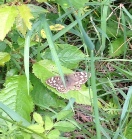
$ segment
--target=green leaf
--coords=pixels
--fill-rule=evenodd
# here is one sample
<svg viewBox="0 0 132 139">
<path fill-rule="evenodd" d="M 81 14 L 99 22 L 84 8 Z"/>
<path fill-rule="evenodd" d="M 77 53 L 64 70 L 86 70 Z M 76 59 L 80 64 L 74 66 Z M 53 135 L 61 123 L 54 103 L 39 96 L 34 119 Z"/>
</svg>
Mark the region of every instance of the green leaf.
<svg viewBox="0 0 132 139">
<path fill-rule="evenodd" d="M 61 131 L 66 132 L 74 131 L 76 128 L 72 123 L 65 121 L 59 121 L 61 122 L 57 122 L 54 124 L 54 128 L 55 128 Z"/>
<path fill-rule="evenodd" d="M 34 125 L 36 124 L 28 126 L 28 128 L 33 130 L 34 131 L 38 133 L 43 133 L 45 131 L 43 127 L 44 126 L 38 125 Z"/>
<path fill-rule="evenodd" d="M 31 29 L 32 24 L 31 24 L 30 20 L 34 18 L 31 13 L 29 8 L 27 7 L 29 6 L 23 5 L 19 5 L 21 6 L 17 6 L 18 10 L 19 10 L 20 18 L 22 18 L 23 22 L 30 31 Z M 22 23 L 22 22 L 21 21 L 21 23 Z"/>
<path fill-rule="evenodd" d="M 48 10 L 44 9 L 43 7 L 31 4 L 27 4 L 27 5 L 29 8 L 35 19 L 38 17 L 39 17 L 40 14 L 43 14 L 48 13 Z"/>
<path fill-rule="evenodd" d="M 47 0 L 35 0 L 38 2 L 42 3 L 43 2 L 47 2 Z"/>
<path fill-rule="evenodd" d="M 59 96 L 61 96 L 63 98 L 69 99 L 69 97 L 75 98 L 76 102 L 80 104 L 86 104 L 91 105 L 91 103 L 92 93 L 90 89 L 89 89 L 84 85 L 82 85 L 80 90 L 76 91 L 78 90 L 72 90 L 67 93 L 63 94 L 58 92 L 55 88 L 51 87 L 46 84 L 46 80 L 50 78 L 51 77 L 58 75 L 58 70 L 56 66 L 53 61 L 48 60 L 45 60 L 41 61 L 33 65 L 33 72 L 37 78 L 39 78 L 44 85 L 48 87 L 47 88 L 51 90 Z M 62 69 L 64 73 L 64 74 L 68 74 L 73 73 L 73 71 L 64 67 L 62 67 Z"/>
<path fill-rule="evenodd" d="M 72 6 L 77 9 L 79 9 L 83 7 L 87 1 L 88 0 L 82 0 L 81 2 L 77 0 L 71 0 L 70 2 L 66 0 L 54 0 L 59 4 L 65 9 L 66 9 Z"/>
<path fill-rule="evenodd" d="M 17 13 L 16 6 L 6 6 L 2 7 L 1 5 L 0 10 L 0 20 L 3 22 L 0 22 L 0 40 L 3 40 L 8 32 L 11 30 L 11 26 L 12 27 L 14 22 L 17 15 Z"/>
<path fill-rule="evenodd" d="M 27 28 L 26 24 L 25 24 L 23 19 L 22 19 L 20 15 L 16 18 L 16 26 L 17 30 L 21 32 L 23 35 L 24 36 L 25 36 L 27 29 Z"/>
<path fill-rule="evenodd" d="M 3 41 L 1 41 L 0 44 L 0 52 L 4 52 L 7 46 L 7 44 Z"/>
<path fill-rule="evenodd" d="M 4 52 L 0 52 L 0 66 L 4 66 L 5 62 L 8 62 L 10 59 L 10 55 L 8 53 Z"/>
<path fill-rule="evenodd" d="M 67 137 L 60 137 L 57 139 L 67 139 Z"/>
<path fill-rule="evenodd" d="M 9 115 L 12 120 L 13 118 L 13 120 L 18 122 L 21 123 L 23 124 L 21 125 L 28 126 L 31 124 L 27 121 L 17 113 L 12 110 L 8 107 L 2 103 L 0 101 L 0 107 L 5 113 Z"/>
<path fill-rule="evenodd" d="M 53 121 L 50 117 L 46 116 L 45 119 L 45 130 L 50 130 L 53 126 Z"/>
<path fill-rule="evenodd" d="M 33 116 L 34 120 L 40 125 L 43 126 L 44 124 L 44 122 L 41 115 L 35 112 L 34 111 Z"/>
<path fill-rule="evenodd" d="M 56 48 L 58 56 L 60 61 L 62 65 L 68 68 L 73 69 L 78 67 L 80 61 L 84 60 L 85 56 L 82 52 L 81 50 L 80 50 L 76 47 L 72 45 L 66 44 L 57 44 L 58 48 L 57 50 Z M 49 59 L 52 60 L 50 49 L 47 49 L 44 56 Z"/>
<path fill-rule="evenodd" d="M 5 85 L 4 83 L 5 88 L 1 91 L 0 96 L 0 101 L 19 114 L 28 121 L 30 121 L 31 117 L 30 119 L 30 114 L 33 110 L 33 103 L 31 98 L 28 94 L 27 86 L 26 81 L 26 77 L 24 76 L 13 76 L 9 78 L 7 78 Z"/>
<path fill-rule="evenodd" d="M 31 139 L 32 137 L 32 136 L 29 132 L 29 134 L 26 132 L 22 132 L 21 130 L 22 137 L 21 138 L 19 137 L 15 137 L 16 139 L 23 139 L 23 137 L 26 139 Z M 18 134 L 14 134 L 16 135 Z M 18 135 L 19 136 L 19 133 Z"/>
<path fill-rule="evenodd" d="M 57 121 L 67 118 L 72 117 L 73 116 L 73 112 L 70 110 L 63 110 L 57 114 Z"/>
<path fill-rule="evenodd" d="M 121 30 L 118 29 L 118 22 L 117 23 L 112 20 L 112 21 L 110 20 L 108 21 L 107 28 L 106 28 L 106 33 L 107 35 L 110 39 L 112 37 L 116 38 L 116 37 L 122 36 L 122 33 Z M 117 34 L 117 30 L 118 30 L 118 34 Z M 118 35 L 118 36 L 117 36 Z"/>
<path fill-rule="evenodd" d="M 131 139 L 132 137 L 132 120 L 130 120 L 125 130 L 125 135 L 126 139 Z"/>
<path fill-rule="evenodd" d="M 53 129 L 55 130 L 50 131 L 47 136 L 49 139 L 58 139 L 60 135 L 60 133 L 58 129 Z"/>
<path fill-rule="evenodd" d="M 116 40 L 112 42 L 109 50 L 109 55 L 113 57 L 119 56 L 120 55 L 124 53 L 125 47 L 123 43 L 124 43 L 124 39 L 122 38 L 117 38 Z"/>
</svg>

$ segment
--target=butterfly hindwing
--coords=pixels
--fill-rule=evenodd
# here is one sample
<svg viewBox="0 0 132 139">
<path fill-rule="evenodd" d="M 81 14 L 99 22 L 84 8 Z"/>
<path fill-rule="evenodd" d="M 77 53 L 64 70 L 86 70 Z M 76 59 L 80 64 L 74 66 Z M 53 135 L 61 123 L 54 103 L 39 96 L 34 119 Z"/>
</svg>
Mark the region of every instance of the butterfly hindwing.
<svg viewBox="0 0 132 139">
<path fill-rule="evenodd" d="M 78 79 L 77 83 L 78 82 L 77 84 L 81 84 L 79 85 L 86 83 L 87 79 L 88 81 L 88 76 L 86 72 L 75 72 L 74 75 L 76 79 Z"/>
</svg>

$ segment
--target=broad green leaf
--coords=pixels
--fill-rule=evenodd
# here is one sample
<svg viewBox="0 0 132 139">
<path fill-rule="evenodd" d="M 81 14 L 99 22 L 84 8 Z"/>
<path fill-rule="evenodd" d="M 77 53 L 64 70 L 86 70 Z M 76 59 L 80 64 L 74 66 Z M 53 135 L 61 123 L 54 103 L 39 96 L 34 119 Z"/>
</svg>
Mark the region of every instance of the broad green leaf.
<svg viewBox="0 0 132 139">
<path fill-rule="evenodd" d="M 67 139 L 67 137 L 60 137 L 57 139 Z"/>
<path fill-rule="evenodd" d="M 0 10 L 0 22 L 1 20 L 0 25 L 0 40 L 3 40 L 8 32 L 11 30 L 11 26 L 12 27 L 14 22 L 17 15 L 17 13 L 16 6 L 6 6 L 2 7 L 1 5 Z"/>
<path fill-rule="evenodd" d="M 85 56 L 82 52 L 81 50 L 80 50 L 76 47 L 72 45 L 66 44 L 58 44 L 58 46 L 57 44 L 58 48 L 56 48 L 59 59 L 62 65 L 68 68 L 73 69 L 78 67 L 80 61 L 84 60 Z M 52 60 L 50 49 L 47 49 L 47 50 L 44 55 L 44 57 L 49 59 Z"/>
<path fill-rule="evenodd" d="M 27 86 L 26 81 L 26 77 L 24 76 L 13 76 L 8 78 L 7 79 L 5 84 L 4 85 L 5 87 L 2 91 L 1 89 L 0 97 L 0 101 L 19 114 L 28 121 L 30 121 L 31 117 L 30 119 L 30 114 L 33 110 L 33 103 L 31 98 L 28 94 Z"/>
<path fill-rule="evenodd" d="M 3 41 L 1 41 L 0 44 L 0 52 L 4 52 L 7 46 L 7 44 Z"/>
<path fill-rule="evenodd" d="M 64 101 L 60 99 L 59 98 L 56 94 L 51 92 L 52 91 L 48 92 L 50 91 L 41 83 L 39 79 L 32 75 L 33 76 L 29 76 L 31 77 L 31 82 L 32 82 L 34 87 L 31 93 L 31 95 L 33 99 L 35 104 L 40 106 L 53 107 L 51 108 L 65 107 L 65 105 L 66 105 Z"/>
<path fill-rule="evenodd" d="M 76 91 L 78 90 L 72 90 L 67 93 L 63 94 L 58 92 L 55 88 L 51 87 L 46 84 L 46 80 L 50 78 L 50 77 L 57 76 L 58 74 L 58 70 L 54 62 L 53 62 L 49 60 L 44 60 L 39 62 L 35 64 L 34 64 L 33 68 L 33 72 L 37 78 L 39 78 L 44 85 L 49 89 L 55 93 L 59 96 L 61 96 L 63 98 L 69 99 L 70 97 L 75 98 L 76 102 L 80 104 L 86 104 L 91 105 L 91 100 L 92 94 L 91 90 L 84 85 L 82 85 L 80 90 Z M 73 71 L 64 67 L 62 67 L 62 71 L 63 69 L 64 74 L 68 74 L 73 73 Z"/>
<path fill-rule="evenodd" d="M 76 128 L 73 124 L 67 121 L 59 121 L 61 122 L 57 122 L 54 124 L 54 128 L 64 132 L 67 132 L 74 131 Z"/>
<path fill-rule="evenodd" d="M 20 15 L 18 15 L 16 19 L 16 27 L 18 30 L 19 31 L 24 35 L 22 36 L 25 36 L 27 29 L 27 27 L 25 23 L 24 22 L 24 21 Z"/>
<path fill-rule="evenodd" d="M 29 134 L 26 132 L 21 131 L 22 137 L 20 138 L 19 136 L 14 138 L 19 139 L 23 139 L 23 137 L 26 139 L 31 139 L 32 138 L 30 132 Z M 17 135 L 16 133 L 15 135 Z M 19 134 L 18 133 L 18 135 L 19 135 Z"/>
<path fill-rule="evenodd" d="M 117 23 L 112 20 L 113 21 L 109 20 L 107 25 L 106 32 L 106 33 L 109 38 L 112 37 L 116 38 L 117 36 L 117 35 L 119 36 L 118 37 L 122 35 L 121 30 L 119 30 L 118 29 L 118 23 Z M 118 30 L 118 34 L 117 33 L 117 29 Z"/>
<path fill-rule="evenodd" d="M 22 18 L 23 21 L 26 26 L 30 31 L 31 29 L 32 24 L 31 24 L 30 20 L 34 18 L 31 13 L 29 8 L 27 7 L 29 6 L 23 5 L 19 5 L 21 6 L 17 6 L 18 10 L 19 10 L 20 18 Z M 22 22 L 21 21 L 21 23 L 22 23 Z"/>
<path fill-rule="evenodd" d="M 46 116 L 45 119 L 45 130 L 49 130 L 52 129 L 53 125 L 53 121 L 50 117 Z"/>
<path fill-rule="evenodd" d="M 43 133 L 45 131 L 43 127 L 44 126 L 38 125 L 36 124 L 35 126 L 35 124 L 33 125 L 28 126 L 28 128 L 33 130 L 34 131 L 38 133 Z"/>
<path fill-rule="evenodd" d="M 8 53 L 4 52 L 0 52 L 0 66 L 4 66 L 5 62 L 8 62 L 10 59 L 10 55 Z"/>
<path fill-rule="evenodd" d="M 44 14 L 48 12 L 49 11 L 43 8 L 43 7 L 31 4 L 27 4 L 27 5 L 29 8 L 35 19 L 41 14 Z"/>
<path fill-rule="evenodd" d="M 60 133 L 58 129 L 53 129 L 55 130 L 50 131 L 47 136 L 49 139 L 58 139 L 60 135 Z"/>
<path fill-rule="evenodd" d="M 48 139 L 47 136 L 46 137 L 43 133 L 43 137 L 39 135 L 35 134 L 32 134 L 32 137 L 29 139 Z"/>
<path fill-rule="evenodd" d="M 34 111 L 33 116 L 34 120 L 40 125 L 43 126 L 44 122 L 41 115 L 35 112 Z"/>
<path fill-rule="evenodd" d="M 72 117 L 73 116 L 73 112 L 70 110 L 63 110 L 57 114 L 57 121 L 67 118 Z"/>
<path fill-rule="evenodd" d="M 82 8 L 85 4 L 85 3 L 89 1 L 85 0 L 82 0 L 81 2 L 77 0 L 70 0 L 70 2 L 67 0 L 55 0 L 56 2 L 62 6 L 62 8 L 66 8 L 64 9 L 71 7 L 72 6 L 77 9 L 78 9 Z"/>
<path fill-rule="evenodd" d="M 123 54 L 123 53 L 125 49 L 124 45 L 123 42 L 124 44 L 124 39 L 122 38 L 117 38 L 116 40 L 112 42 L 110 47 L 109 50 L 109 55 L 113 57 L 118 56 L 122 54 Z"/>
<path fill-rule="evenodd" d="M 81 51 L 76 47 L 71 45 L 65 44 L 61 45 L 57 45 L 62 47 L 64 47 L 64 49 L 59 51 L 58 56 L 63 66 L 67 67 L 71 69 L 72 69 L 76 68 L 79 64 L 80 61 L 84 60 L 85 55 L 81 52 L 83 51 Z"/>
<path fill-rule="evenodd" d="M 19 46 L 24 47 L 25 39 L 24 38 L 18 37 L 17 42 Z M 36 45 L 38 43 L 34 41 L 31 41 L 30 43 L 30 47 Z"/>
</svg>

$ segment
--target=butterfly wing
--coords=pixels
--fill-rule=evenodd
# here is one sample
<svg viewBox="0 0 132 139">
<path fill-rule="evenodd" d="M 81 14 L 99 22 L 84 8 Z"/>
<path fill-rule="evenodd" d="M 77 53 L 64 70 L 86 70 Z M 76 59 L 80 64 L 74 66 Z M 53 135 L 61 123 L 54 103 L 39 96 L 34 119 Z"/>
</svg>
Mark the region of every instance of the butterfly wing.
<svg viewBox="0 0 132 139">
<path fill-rule="evenodd" d="M 90 76 L 90 74 L 88 74 L 85 72 L 75 72 L 75 73 L 68 75 L 66 75 L 64 76 L 66 87 L 64 85 L 60 76 L 56 76 L 49 78 L 46 82 L 48 85 L 54 88 L 59 92 L 62 93 L 66 93 L 70 90 L 79 90 L 81 88 L 81 84 L 87 83 L 86 82 Z"/>
<path fill-rule="evenodd" d="M 75 72 L 74 75 L 75 78 L 77 79 L 76 84 L 81 84 L 79 85 L 86 83 L 86 82 L 88 79 L 88 74 L 85 72 Z"/>
<path fill-rule="evenodd" d="M 60 76 L 56 76 L 49 78 L 46 82 L 48 85 L 54 88 L 58 91 L 62 93 L 66 93 L 68 91 L 63 84 L 63 83 Z"/>
</svg>

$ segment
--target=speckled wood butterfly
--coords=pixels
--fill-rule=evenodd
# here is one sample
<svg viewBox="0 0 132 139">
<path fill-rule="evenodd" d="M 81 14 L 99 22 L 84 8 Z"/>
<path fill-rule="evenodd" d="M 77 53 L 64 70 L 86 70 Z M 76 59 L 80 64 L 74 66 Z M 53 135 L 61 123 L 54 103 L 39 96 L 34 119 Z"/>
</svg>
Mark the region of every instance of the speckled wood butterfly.
<svg viewBox="0 0 132 139">
<path fill-rule="evenodd" d="M 62 93 L 66 93 L 71 90 L 78 90 L 80 89 L 82 84 L 86 83 L 86 82 L 91 75 L 90 73 L 82 72 L 75 72 L 73 73 L 68 75 L 64 75 L 65 82 L 66 88 L 64 85 L 60 76 L 55 76 L 50 78 L 46 80 L 46 83 L 50 86 L 54 88 L 59 92 Z"/>
</svg>

